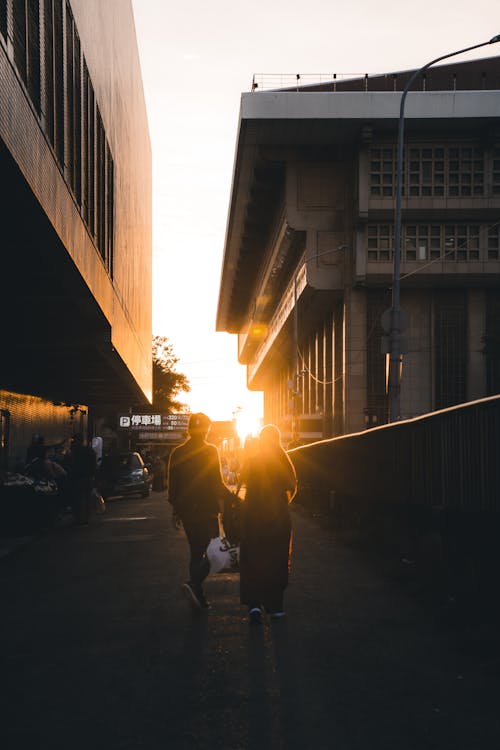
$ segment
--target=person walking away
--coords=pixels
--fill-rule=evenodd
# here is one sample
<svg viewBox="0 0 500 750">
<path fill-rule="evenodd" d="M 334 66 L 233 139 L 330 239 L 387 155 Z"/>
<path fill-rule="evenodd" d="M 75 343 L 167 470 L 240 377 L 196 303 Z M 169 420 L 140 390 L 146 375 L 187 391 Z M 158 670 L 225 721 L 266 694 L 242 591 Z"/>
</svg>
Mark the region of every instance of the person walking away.
<svg viewBox="0 0 500 750">
<path fill-rule="evenodd" d="M 210 419 L 203 413 L 191 414 L 188 425 L 188 439 L 173 450 L 170 456 L 167 473 L 168 499 L 173 508 L 173 522 L 177 527 L 181 521 L 190 547 L 189 581 L 183 584 L 183 591 L 193 606 L 199 609 L 206 609 L 209 605 L 203 592 L 203 583 L 209 572 L 210 567 L 206 554 L 206 550 L 211 539 L 219 535 L 218 515 L 223 507 L 224 499 L 229 491 L 222 479 L 219 455 L 217 448 L 205 440 L 211 423 Z"/>
<path fill-rule="evenodd" d="M 44 463 L 46 455 L 46 450 L 44 438 L 42 435 L 36 434 L 32 436 L 32 440 L 27 450 L 26 459 L 25 472 L 36 480 L 42 479 L 46 478 L 46 472 Z"/>
<path fill-rule="evenodd" d="M 243 504 L 241 545 L 240 550 L 240 602 L 247 606 L 251 623 L 260 623 L 263 607 L 273 619 L 285 617 L 283 598 L 288 582 L 290 562 L 292 534 L 289 504 L 297 493 L 297 480 L 295 470 L 281 443 L 281 433 L 274 424 L 263 426 L 259 436 L 258 451 L 250 457 L 242 472 L 242 484 L 246 484 L 246 494 Z"/>
<path fill-rule="evenodd" d="M 93 449 L 84 443 L 82 434 L 76 432 L 71 441 L 71 446 L 69 456 L 69 491 L 71 498 L 72 507 L 76 522 L 80 525 L 87 525 L 89 521 L 91 499 L 91 495 L 94 484 L 97 467 L 96 455 Z"/>
</svg>

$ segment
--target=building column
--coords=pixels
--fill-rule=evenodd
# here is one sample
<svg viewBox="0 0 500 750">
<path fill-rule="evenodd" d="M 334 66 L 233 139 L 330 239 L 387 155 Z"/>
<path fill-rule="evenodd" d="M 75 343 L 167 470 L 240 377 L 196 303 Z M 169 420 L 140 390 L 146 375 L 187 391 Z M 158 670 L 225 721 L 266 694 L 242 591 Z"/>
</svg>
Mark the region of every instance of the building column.
<svg viewBox="0 0 500 750">
<path fill-rule="evenodd" d="M 345 361 L 344 365 L 345 383 L 345 433 L 357 432 L 366 429 L 364 414 L 367 402 L 366 353 L 366 322 L 367 308 L 366 291 L 362 289 L 346 289 L 345 300 Z"/>
<path fill-rule="evenodd" d="M 467 369 L 467 400 L 473 400 L 482 398 L 487 394 L 486 379 L 486 358 L 484 354 L 486 327 L 486 296 L 483 290 L 469 290 L 468 295 L 467 306 L 468 310 L 467 343 L 468 356 Z"/>
</svg>

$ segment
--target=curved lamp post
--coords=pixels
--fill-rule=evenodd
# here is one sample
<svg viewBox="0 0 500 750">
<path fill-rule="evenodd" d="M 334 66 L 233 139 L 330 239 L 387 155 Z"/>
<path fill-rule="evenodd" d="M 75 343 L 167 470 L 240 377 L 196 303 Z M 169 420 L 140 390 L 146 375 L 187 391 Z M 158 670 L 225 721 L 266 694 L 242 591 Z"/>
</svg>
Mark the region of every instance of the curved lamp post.
<svg viewBox="0 0 500 750">
<path fill-rule="evenodd" d="M 389 342 L 390 347 L 389 358 L 388 389 L 389 397 L 389 422 L 400 420 L 400 388 L 402 361 L 401 342 L 402 317 L 400 303 L 401 204 L 402 200 L 403 162 L 404 132 L 404 112 L 406 97 L 415 79 L 434 64 L 448 58 L 495 43 L 500 42 L 500 35 L 497 35 L 488 41 L 446 54 L 432 60 L 413 73 L 407 83 L 402 93 L 400 107 L 398 134 L 397 163 L 395 218 L 392 303 Z"/>
</svg>

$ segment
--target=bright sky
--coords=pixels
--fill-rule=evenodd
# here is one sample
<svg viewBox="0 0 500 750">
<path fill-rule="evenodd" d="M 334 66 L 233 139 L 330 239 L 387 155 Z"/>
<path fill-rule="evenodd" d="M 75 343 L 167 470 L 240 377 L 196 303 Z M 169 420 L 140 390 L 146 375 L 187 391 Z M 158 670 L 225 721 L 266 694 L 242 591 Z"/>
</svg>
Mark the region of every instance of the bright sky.
<svg viewBox="0 0 500 750">
<path fill-rule="evenodd" d="M 230 419 L 239 406 L 247 416 L 262 416 L 262 396 L 246 389 L 245 368 L 237 363 L 237 338 L 214 331 L 241 92 L 250 91 L 253 73 L 327 73 L 370 74 L 418 67 L 439 56 L 489 39 L 500 32 L 500 5 L 498 0 L 423 0 L 412 4 L 395 0 L 352 0 L 349 4 L 322 0 L 254 0 L 250 3 L 239 0 L 186 0 L 176 3 L 165 0 L 133 0 L 153 155 L 153 334 L 168 336 L 179 359 L 178 370 L 188 376 L 193 391 L 181 398 L 195 411 L 204 411 L 214 420 Z M 467 54 L 463 60 L 500 54 L 500 44 Z"/>
</svg>

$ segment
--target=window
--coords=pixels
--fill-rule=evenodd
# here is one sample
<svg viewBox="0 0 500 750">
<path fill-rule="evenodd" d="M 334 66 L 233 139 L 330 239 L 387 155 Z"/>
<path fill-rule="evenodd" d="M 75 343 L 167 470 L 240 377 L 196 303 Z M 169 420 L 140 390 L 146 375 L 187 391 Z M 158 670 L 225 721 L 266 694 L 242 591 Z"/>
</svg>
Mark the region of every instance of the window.
<svg viewBox="0 0 500 750">
<path fill-rule="evenodd" d="M 493 149 L 493 154 L 492 187 L 492 191 L 493 195 L 500 195 L 500 147 L 498 147 Z"/>
<path fill-rule="evenodd" d="M 470 147 L 449 148 L 449 177 L 448 196 L 480 196 L 484 194 L 484 154 L 483 149 Z"/>
<path fill-rule="evenodd" d="M 466 225 L 462 224 L 458 225 L 445 225 L 445 245 L 444 259 L 448 260 L 467 261 L 471 260 L 474 261 L 480 259 L 480 230 L 479 225 Z"/>
<path fill-rule="evenodd" d="M 17 69 L 21 77 L 25 84 L 27 83 L 27 32 L 26 25 L 27 21 L 26 12 L 26 0 L 13 0 L 12 8 L 13 18 L 13 37 L 14 61 Z"/>
<path fill-rule="evenodd" d="M 8 31 L 8 19 L 12 24 L 13 33 L 12 53 L 13 63 L 26 87 L 28 95 L 39 116 L 41 126 L 54 150 L 55 157 L 78 206 L 89 233 L 110 274 L 112 269 L 114 222 L 114 164 L 103 121 L 96 99 L 69 1 L 63 0 L 35 0 L 0 0 L 0 35 L 6 39 Z M 40 22 L 40 8 L 44 14 L 42 28 Z"/>
<path fill-rule="evenodd" d="M 435 260 L 462 261 L 497 260 L 500 256 L 500 239 L 498 225 L 489 226 L 476 224 L 407 224 L 402 226 L 401 244 L 403 261 L 431 261 Z M 368 224 L 367 255 L 369 261 L 387 261 L 393 258 L 393 225 L 381 224 Z"/>
<path fill-rule="evenodd" d="M 55 100 L 54 87 L 54 26 L 53 5 L 52 0 L 45 0 L 44 7 L 44 87 L 44 92 L 43 113 L 44 129 L 53 148 L 55 144 L 55 121 L 54 104 Z"/>
<path fill-rule="evenodd" d="M 472 197 L 485 195 L 485 151 L 477 146 L 454 145 L 452 146 L 412 145 L 405 148 L 403 163 L 403 194 L 412 197 Z M 370 172 L 370 192 L 372 197 L 394 197 L 396 189 L 396 146 L 390 147 L 376 147 L 371 149 Z M 492 194 L 500 194 L 500 149 L 494 149 L 493 176 Z"/>
<path fill-rule="evenodd" d="M 488 229 L 488 260 L 500 260 L 500 232 L 498 224 L 496 224 Z"/>
<path fill-rule="evenodd" d="M 409 196 L 444 196 L 445 184 L 445 174 L 444 149 L 441 147 L 436 148 L 432 147 L 414 148 L 409 148 L 409 163 L 407 163 L 409 184 L 407 188 Z"/>
<path fill-rule="evenodd" d="M 373 225 L 368 225 L 368 260 L 379 261 L 385 261 L 392 260 L 394 239 L 393 236 L 393 225 L 384 224 L 380 225 L 375 224 Z"/>
<path fill-rule="evenodd" d="M 438 225 L 425 225 L 408 225 L 403 228 L 403 259 L 410 261 L 416 260 L 421 261 L 440 257 L 441 239 L 441 227 Z"/>
<path fill-rule="evenodd" d="M 395 194 L 396 180 L 396 148 L 388 147 L 390 148 L 375 148 L 371 150 L 370 174 L 371 176 L 371 196 L 391 197 Z"/>
<path fill-rule="evenodd" d="M 40 54 L 40 13 L 39 0 L 27 0 L 26 3 L 27 63 L 27 78 L 28 92 L 38 114 L 41 115 L 41 77 Z"/>
<path fill-rule="evenodd" d="M 61 166 L 64 166 L 64 125 L 65 121 L 64 114 L 64 69 L 63 46 L 63 21 L 62 6 L 60 0 L 52 0 L 53 18 L 53 59 L 51 69 L 53 77 L 53 91 L 54 99 L 52 104 L 54 111 L 54 146 L 57 157 Z"/>
<path fill-rule="evenodd" d="M 36 110 L 40 115 L 41 108 L 40 53 L 40 45 L 39 0 L 13 0 L 12 7 L 13 29 L 13 40 L 14 62 L 21 77 L 29 92 L 30 98 Z M 7 17 L 5 8 L 5 22 Z"/>
</svg>

